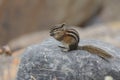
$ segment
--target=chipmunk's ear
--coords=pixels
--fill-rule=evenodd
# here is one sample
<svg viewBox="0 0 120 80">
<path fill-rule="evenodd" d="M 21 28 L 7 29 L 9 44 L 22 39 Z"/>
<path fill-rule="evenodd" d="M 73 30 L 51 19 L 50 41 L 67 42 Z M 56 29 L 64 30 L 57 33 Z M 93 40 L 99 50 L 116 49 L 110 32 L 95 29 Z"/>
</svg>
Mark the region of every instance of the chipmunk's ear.
<svg viewBox="0 0 120 80">
<path fill-rule="evenodd" d="M 63 28 L 65 25 L 65 23 L 62 23 L 61 27 Z"/>
<path fill-rule="evenodd" d="M 67 24 L 63 23 L 61 24 L 61 28 L 65 30 L 66 26 L 65 25 Z"/>
</svg>

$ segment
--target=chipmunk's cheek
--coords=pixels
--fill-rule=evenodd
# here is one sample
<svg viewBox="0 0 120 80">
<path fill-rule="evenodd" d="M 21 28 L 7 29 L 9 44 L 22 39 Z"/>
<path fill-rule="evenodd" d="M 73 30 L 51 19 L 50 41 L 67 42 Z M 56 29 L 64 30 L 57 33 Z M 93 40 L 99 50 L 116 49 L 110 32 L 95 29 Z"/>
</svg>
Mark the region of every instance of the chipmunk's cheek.
<svg viewBox="0 0 120 80">
<path fill-rule="evenodd" d="M 57 39 L 59 37 L 56 35 L 54 35 L 54 38 Z"/>
</svg>

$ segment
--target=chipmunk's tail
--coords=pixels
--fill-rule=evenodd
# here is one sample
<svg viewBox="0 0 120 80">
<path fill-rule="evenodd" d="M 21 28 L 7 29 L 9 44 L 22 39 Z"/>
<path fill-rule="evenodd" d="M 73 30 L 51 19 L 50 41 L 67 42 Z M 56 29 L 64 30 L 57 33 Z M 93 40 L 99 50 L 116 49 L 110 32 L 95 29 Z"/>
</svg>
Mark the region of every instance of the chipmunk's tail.
<svg viewBox="0 0 120 80">
<path fill-rule="evenodd" d="M 90 52 L 91 54 L 95 54 L 105 59 L 112 58 L 113 58 L 113 56 L 104 50 L 94 46 L 90 45 L 83 45 L 85 46 L 80 46 L 79 48 L 80 50 L 84 50 Z"/>
</svg>

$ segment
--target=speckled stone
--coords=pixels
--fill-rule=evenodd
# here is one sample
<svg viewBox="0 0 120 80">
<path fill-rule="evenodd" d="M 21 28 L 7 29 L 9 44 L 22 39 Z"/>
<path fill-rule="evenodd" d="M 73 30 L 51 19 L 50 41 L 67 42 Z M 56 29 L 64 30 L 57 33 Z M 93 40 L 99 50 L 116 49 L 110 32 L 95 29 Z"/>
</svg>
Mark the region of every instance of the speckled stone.
<svg viewBox="0 0 120 80">
<path fill-rule="evenodd" d="M 106 61 L 96 55 L 90 54 L 89 52 L 81 50 L 76 50 L 68 52 L 61 52 L 61 49 L 57 46 L 62 44 L 58 42 L 52 38 L 49 39 L 40 44 L 35 45 L 28 47 L 21 57 L 21 61 L 19 67 L 16 80 L 104 80 L 104 77 L 107 76 L 111 76 L 116 80 L 120 80 L 120 49 L 117 48 L 111 45 L 100 41 L 94 40 L 82 40 L 80 41 L 80 45 L 84 45 L 89 44 L 99 47 L 105 50 L 109 53 L 113 55 L 114 57 L 113 59 L 109 59 L 109 62 Z"/>
</svg>

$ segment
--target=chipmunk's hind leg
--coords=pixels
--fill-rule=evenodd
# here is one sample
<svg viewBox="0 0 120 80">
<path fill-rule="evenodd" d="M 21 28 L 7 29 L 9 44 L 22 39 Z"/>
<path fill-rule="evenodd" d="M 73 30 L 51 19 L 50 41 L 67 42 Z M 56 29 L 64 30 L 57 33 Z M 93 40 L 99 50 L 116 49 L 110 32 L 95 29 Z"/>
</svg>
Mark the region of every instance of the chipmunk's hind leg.
<svg viewBox="0 0 120 80">
<path fill-rule="evenodd" d="M 69 47 L 69 51 L 76 50 L 77 50 L 78 46 L 77 42 L 76 44 L 71 44 Z"/>
</svg>

